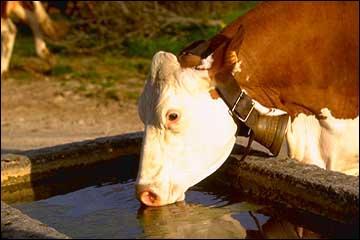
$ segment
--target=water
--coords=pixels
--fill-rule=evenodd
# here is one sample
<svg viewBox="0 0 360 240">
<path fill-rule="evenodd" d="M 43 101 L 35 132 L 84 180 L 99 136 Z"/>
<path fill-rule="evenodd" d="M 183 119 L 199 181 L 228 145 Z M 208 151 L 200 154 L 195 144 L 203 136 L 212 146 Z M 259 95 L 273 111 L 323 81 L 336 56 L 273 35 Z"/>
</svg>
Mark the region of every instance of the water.
<svg viewBox="0 0 360 240">
<path fill-rule="evenodd" d="M 255 212 L 263 207 L 261 206 L 244 202 L 229 203 L 226 196 L 217 195 L 211 192 L 204 191 L 202 187 L 195 187 L 186 193 L 186 201 L 157 208 L 142 207 L 135 197 L 134 179 L 129 180 L 116 183 L 105 183 L 84 188 L 67 194 L 54 196 L 47 199 L 26 203 L 17 203 L 12 205 L 28 215 L 45 223 L 63 233 L 73 238 L 206 238 L 244 238 L 249 237 L 254 238 L 268 237 L 280 227 L 284 228 L 283 223 L 275 224 L 271 217 Z M 290 224 L 287 230 L 281 229 L 282 236 L 291 237 L 296 237 L 294 226 Z M 265 228 L 270 222 L 273 226 L 272 228 Z"/>
<path fill-rule="evenodd" d="M 121 158 L 92 166 L 83 166 L 66 170 L 58 170 L 46 179 L 29 185 L 6 188 L 2 188 L 2 199 L 29 216 L 38 220 L 73 238 L 96 238 L 100 239 L 109 238 L 298 238 L 298 232 L 303 231 L 304 236 L 313 238 L 324 237 L 330 237 L 353 236 L 354 226 L 344 227 L 323 218 L 318 218 L 311 215 L 294 213 L 282 207 L 278 208 L 274 206 L 252 204 L 252 200 L 215 184 L 208 178 L 187 191 L 185 201 L 161 207 L 143 207 L 135 197 L 134 179 L 137 173 L 138 165 L 138 154 Z M 298 226 L 305 227 L 299 230 Z"/>
</svg>

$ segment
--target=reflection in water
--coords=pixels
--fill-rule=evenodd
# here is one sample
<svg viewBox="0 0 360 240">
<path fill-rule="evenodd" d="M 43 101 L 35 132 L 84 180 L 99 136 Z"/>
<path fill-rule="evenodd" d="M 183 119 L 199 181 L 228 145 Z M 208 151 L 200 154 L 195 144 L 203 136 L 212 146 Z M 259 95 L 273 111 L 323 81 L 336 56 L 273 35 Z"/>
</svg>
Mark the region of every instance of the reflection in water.
<svg viewBox="0 0 360 240">
<path fill-rule="evenodd" d="M 263 207 L 244 202 L 229 203 L 224 196 L 204 191 L 199 188 L 194 188 L 186 193 L 186 202 L 182 202 L 157 208 L 142 207 L 135 197 L 134 180 L 115 184 L 101 184 L 96 186 L 84 188 L 77 191 L 34 202 L 14 204 L 13 206 L 34 218 L 43 222 L 73 238 L 271 238 L 275 237 L 288 238 L 297 238 L 294 225 L 256 212 Z"/>
<path fill-rule="evenodd" d="M 320 236 L 307 230 L 303 231 L 304 230 L 284 220 L 272 218 L 254 212 L 262 207 L 243 202 L 221 207 L 208 207 L 201 205 L 181 202 L 174 204 L 157 208 L 151 207 L 140 207 L 138 211 L 138 216 L 140 223 L 143 228 L 145 238 L 238 238 L 242 239 L 247 238 L 265 238 L 290 239 L 305 237 L 309 237 L 316 238 Z"/>
<path fill-rule="evenodd" d="M 138 217 L 143 228 L 145 237 L 152 238 L 225 238 L 246 238 L 246 230 L 238 220 L 234 219 L 231 215 L 231 211 L 228 207 L 218 208 L 212 208 L 197 204 L 186 204 L 185 201 L 170 205 L 156 208 L 145 207 L 141 207 L 138 212 Z"/>
</svg>

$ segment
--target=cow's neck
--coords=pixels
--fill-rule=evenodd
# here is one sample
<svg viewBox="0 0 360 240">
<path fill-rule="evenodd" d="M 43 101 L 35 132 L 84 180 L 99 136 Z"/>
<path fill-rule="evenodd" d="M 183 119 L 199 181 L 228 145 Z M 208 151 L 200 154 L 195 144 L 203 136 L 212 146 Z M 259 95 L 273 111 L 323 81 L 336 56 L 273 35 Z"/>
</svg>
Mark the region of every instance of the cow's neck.
<svg viewBox="0 0 360 240">
<path fill-rule="evenodd" d="M 251 11 L 245 16 L 227 27 L 221 34 L 231 39 L 229 47 L 236 52 L 241 63 L 241 71 L 236 72 L 235 77 L 240 87 L 246 91 L 248 95 L 266 107 L 284 110 L 292 116 L 296 116 L 301 113 L 308 115 L 320 115 L 321 109 L 328 108 L 335 118 L 355 118 L 358 114 L 358 92 L 359 88 L 358 77 L 358 28 L 351 24 L 355 15 L 358 19 L 358 13 L 350 5 L 326 4 L 321 13 L 309 4 L 284 4 L 272 3 L 262 5 Z M 243 26 L 244 38 L 239 45 L 236 36 L 239 26 Z M 319 17 L 331 19 L 335 15 L 340 17 L 343 21 L 319 21 Z M 352 42 L 345 42 L 344 39 L 350 39 Z M 340 38 L 336 32 L 343 34 Z M 306 12 L 306 14 L 299 14 L 299 12 Z M 221 48 L 219 52 L 226 50 Z"/>
<path fill-rule="evenodd" d="M 229 112 L 234 118 L 236 122 L 243 122 L 246 126 L 252 130 L 250 139 L 247 148 L 249 151 L 252 140 L 254 139 L 269 149 L 272 154 L 277 155 L 280 151 L 288 123 L 289 117 L 287 113 L 283 112 L 278 116 L 268 116 L 267 112 L 264 112 L 256 106 L 256 101 L 251 98 L 239 85 L 233 75 L 233 72 L 223 71 L 225 72 L 219 72 L 214 76 L 217 80 L 217 84 L 216 88 L 224 102 L 226 103 L 229 108 Z"/>
<path fill-rule="evenodd" d="M 296 69 L 306 70 L 306 68 L 301 68 L 301 63 L 294 62 L 293 64 L 299 66 L 284 66 L 286 60 L 284 61 L 275 58 L 272 63 L 263 60 L 266 56 L 265 49 L 264 52 L 258 55 L 248 54 L 243 51 L 239 51 L 239 62 L 241 71 L 235 71 L 234 76 L 239 86 L 253 99 L 265 107 L 282 110 L 294 117 L 301 113 L 308 115 L 321 116 L 321 109 L 328 108 L 336 118 L 355 118 L 358 114 L 358 95 L 355 93 L 358 92 L 358 82 L 355 81 L 356 77 L 352 76 L 346 76 L 346 72 L 337 82 L 330 74 L 328 80 L 311 73 L 295 73 Z M 341 78 L 353 78 L 354 82 L 352 86 L 341 84 Z M 276 68 L 283 70 L 276 72 Z"/>
</svg>

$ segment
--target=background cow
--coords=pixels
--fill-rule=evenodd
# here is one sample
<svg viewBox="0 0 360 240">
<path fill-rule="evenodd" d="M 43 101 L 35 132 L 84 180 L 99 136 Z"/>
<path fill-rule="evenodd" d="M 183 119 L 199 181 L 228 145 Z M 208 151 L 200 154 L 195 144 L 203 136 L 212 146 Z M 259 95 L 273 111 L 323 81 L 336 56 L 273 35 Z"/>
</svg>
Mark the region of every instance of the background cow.
<svg viewBox="0 0 360 240">
<path fill-rule="evenodd" d="M 1 1 L 1 76 L 8 70 L 17 32 L 17 28 L 11 19 L 12 16 L 15 16 L 27 24 L 31 29 L 33 33 L 36 52 L 38 56 L 46 61 L 52 65 L 54 60 L 51 53 L 45 43 L 43 34 L 51 38 L 55 38 L 59 36 L 61 32 L 64 33 L 64 31 L 60 31 L 49 17 L 42 5 L 40 1 Z"/>
<path fill-rule="evenodd" d="M 253 100 L 256 110 L 265 115 L 277 115 L 288 113 L 290 117 L 286 131 L 286 138 L 289 149 L 289 156 L 307 164 L 315 164 L 325 169 L 358 175 L 359 148 L 358 95 L 359 58 L 358 51 L 359 38 L 358 29 L 359 6 L 357 2 L 338 2 L 296 3 L 269 2 L 261 4 L 229 25 L 224 30 L 208 41 L 200 41 L 189 46 L 187 50 L 191 49 L 201 57 L 199 62 L 196 56 L 188 55 L 177 57 L 171 53 L 161 52 L 156 53 L 152 61 L 151 70 L 139 102 L 139 114 L 145 125 L 145 133 L 141 155 L 141 161 L 137 179 L 137 195 L 141 202 L 150 206 L 159 206 L 183 200 L 187 189 L 215 171 L 226 159 L 230 153 L 235 142 L 237 125 L 228 112 L 228 107 L 216 92 L 215 87 L 230 81 L 235 81 Z"/>
</svg>

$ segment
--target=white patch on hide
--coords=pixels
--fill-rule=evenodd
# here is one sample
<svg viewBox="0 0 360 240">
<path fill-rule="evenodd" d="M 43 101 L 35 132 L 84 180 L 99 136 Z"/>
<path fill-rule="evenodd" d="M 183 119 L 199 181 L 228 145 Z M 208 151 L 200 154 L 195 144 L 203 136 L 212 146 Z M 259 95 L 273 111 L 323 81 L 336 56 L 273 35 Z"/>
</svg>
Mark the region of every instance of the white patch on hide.
<svg viewBox="0 0 360 240">
<path fill-rule="evenodd" d="M 212 56 L 214 55 L 212 54 L 209 55 L 209 56 L 204 59 L 201 60 L 201 65 L 195 67 L 197 68 L 194 69 L 199 70 L 209 70 L 211 67 L 214 60 Z"/>
<path fill-rule="evenodd" d="M 314 115 L 308 116 L 302 113 L 297 116 L 292 123 L 289 123 L 287 134 L 287 138 L 289 149 L 289 156 L 302 162 L 310 164 L 314 164 L 322 168 L 335 171 L 339 171 L 348 174 L 355 175 L 359 175 L 359 117 L 352 119 L 337 119 L 332 116 L 330 110 L 326 108 L 321 110 L 321 115 L 319 115 L 325 119 L 317 119 Z"/>
<path fill-rule="evenodd" d="M 260 112 L 261 114 L 269 116 L 277 116 L 286 114 L 286 112 L 282 110 L 275 108 L 268 108 L 264 106 L 255 100 L 253 100 L 254 104 L 254 108 Z M 245 93 L 247 92 L 244 89 Z"/>
<path fill-rule="evenodd" d="M 242 71 L 241 67 L 242 61 L 237 61 L 235 64 L 235 65 L 232 71 L 232 74 L 234 77 L 237 72 L 241 72 Z"/>
</svg>

